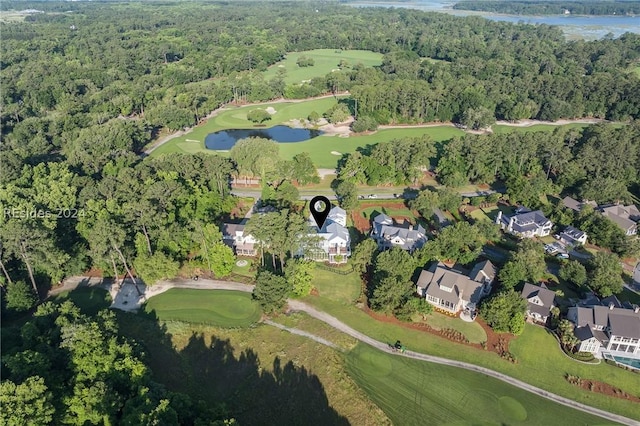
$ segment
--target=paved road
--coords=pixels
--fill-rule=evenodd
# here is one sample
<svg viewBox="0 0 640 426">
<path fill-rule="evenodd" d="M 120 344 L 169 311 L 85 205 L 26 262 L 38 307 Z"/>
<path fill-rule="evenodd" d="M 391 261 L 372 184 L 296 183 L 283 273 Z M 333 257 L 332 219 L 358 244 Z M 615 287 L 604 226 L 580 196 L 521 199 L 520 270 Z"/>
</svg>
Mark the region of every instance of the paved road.
<svg viewBox="0 0 640 426">
<path fill-rule="evenodd" d="M 491 369 L 460 361 L 409 351 L 402 353 L 395 352 L 389 348 L 388 342 L 380 342 L 354 329 L 332 316 L 298 300 L 289 299 L 288 303 L 290 310 L 303 312 L 360 341 L 385 352 L 398 356 L 402 356 L 423 361 L 460 368 L 484 374 L 568 407 L 601 417 L 610 421 L 615 421 L 625 425 L 636 426 L 640 425 L 638 421 L 583 404 L 547 391 Z M 222 290 L 234 290 L 252 293 L 254 286 L 241 283 L 201 279 L 197 281 L 185 279 L 164 281 L 148 288 L 162 289 L 152 294 L 147 294 L 147 298 L 173 288 L 213 289 Z M 297 333 L 314 339 L 322 339 L 300 330 L 295 329 Z M 84 282 L 84 277 L 75 277 L 68 281 L 74 283 Z M 96 286 L 103 283 L 96 282 Z"/>
</svg>

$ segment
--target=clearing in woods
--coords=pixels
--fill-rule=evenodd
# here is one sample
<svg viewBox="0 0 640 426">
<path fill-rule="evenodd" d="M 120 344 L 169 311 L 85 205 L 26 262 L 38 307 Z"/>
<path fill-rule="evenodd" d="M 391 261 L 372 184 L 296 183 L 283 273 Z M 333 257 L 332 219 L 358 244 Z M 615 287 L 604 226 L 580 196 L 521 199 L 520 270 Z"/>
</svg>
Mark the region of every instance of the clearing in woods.
<svg viewBox="0 0 640 426">
<path fill-rule="evenodd" d="M 355 64 L 361 64 L 368 67 L 381 65 L 383 55 L 379 53 L 363 50 L 346 50 L 324 49 L 316 49 L 302 52 L 292 52 L 287 54 L 285 59 L 269 67 L 263 74 L 266 80 L 276 77 L 279 69 L 285 69 L 284 81 L 288 84 L 297 83 L 310 80 L 317 77 L 322 77 L 331 72 L 340 72 L 338 65 L 342 59 L 347 62 L 346 70 L 350 70 Z M 313 60 L 315 65 L 306 67 L 299 67 L 296 62 L 302 55 Z"/>
</svg>

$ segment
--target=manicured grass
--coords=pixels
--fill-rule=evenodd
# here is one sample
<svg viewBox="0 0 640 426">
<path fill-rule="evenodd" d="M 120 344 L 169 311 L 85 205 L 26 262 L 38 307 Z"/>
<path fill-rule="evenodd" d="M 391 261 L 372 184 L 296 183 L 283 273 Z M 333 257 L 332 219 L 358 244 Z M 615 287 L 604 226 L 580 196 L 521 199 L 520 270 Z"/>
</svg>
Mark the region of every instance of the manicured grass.
<svg viewBox="0 0 640 426">
<path fill-rule="evenodd" d="M 315 268 L 313 272 L 313 278 L 312 283 L 319 293 L 320 297 L 347 305 L 353 304 L 359 297 L 361 290 L 361 280 L 359 274 L 355 271 L 349 274 L 345 275 L 338 274 L 321 268 Z"/>
<path fill-rule="evenodd" d="M 329 313 L 354 328 L 380 341 L 393 342 L 400 340 L 406 345 L 407 349 L 463 361 L 487 367 L 580 402 L 640 420 L 637 404 L 580 389 L 564 380 L 565 373 L 610 383 L 634 395 L 640 395 L 640 382 L 635 374 L 603 363 L 598 365 L 585 365 L 566 358 L 558 347 L 555 339 L 542 328 L 531 325 L 527 325 L 523 334 L 511 342 L 511 350 L 517 358 L 518 364 L 513 364 L 499 358 L 497 354 L 458 344 L 431 334 L 398 326 L 393 324 L 376 321 L 354 306 L 345 306 L 320 297 L 308 297 L 304 300 Z"/>
<path fill-rule="evenodd" d="M 246 119 L 247 113 L 254 109 L 272 107 L 276 112 L 272 115 L 272 119 L 265 123 L 268 128 L 293 119 L 306 118 L 313 110 L 321 114 L 337 103 L 336 97 L 328 97 L 300 102 L 279 102 L 266 104 L 258 106 L 245 106 L 239 107 L 229 106 L 201 125 L 196 127 L 186 135 L 172 139 L 154 151 L 151 155 L 155 156 L 167 153 L 181 152 L 192 153 L 202 152 L 211 153 L 216 152 L 205 148 L 204 141 L 207 135 L 214 132 L 227 129 L 246 129 L 253 128 L 255 124 Z"/>
<path fill-rule="evenodd" d="M 252 300 L 250 294 L 234 291 L 212 291 L 192 289 L 173 289 L 149 299 L 144 308 L 145 312 L 150 313 L 154 312 L 160 320 L 169 321 L 181 321 L 199 324 L 206 324 L 224 327 L 246 327 L 257 322 L 260 318 L 261 312 L 257 303 Z"/>
<path fill-rule="evenodd" d="M 283 68 L 287 71 L 284 80 L 287 84 L 298 83 L 317 77 L 322 77 L 331 72 L 340 72 L 338 65 L 341 60 L 347 61 L 349 68 L 359 63 L 367 67 L 376 66 L 382 63 L 382 54 L 369 51 L 355 50 L 316 49 L 308 51 L 288 53 L 285 59 L 271 66 L 268 70 L 263 73 L 265 79 L 270 79 L 276 76 L 279 69 Z M 301 55 L 314 60 L 314 65 L 309 67 L 299 67 L 296 62 Z"/>
<path fill-rule="evenodd" d="M 366 219 L 370 220 L 379 214 L 383 213 L 391 217 L 407 217 L 411 219 L 416 219 L 413 214 L 410 210 L 406 208 L 398 209 L 394 208 L 378 207 L 367 207 L 361 211 L 362 216 Z"/>
<path fill-rule="evenodd" d="M 107 308 L 111 305 L 112 301 L 110 294 L 105 289 L 94 287 L 79 287 L 73 290 L 60 293 L 51 300 L 56 303 L 61 303 L 67 300 L 72 301 L 85 314 L 90 315 L 94 315 L 99 311 Z"/>
<path fill-rule="evenodd" d="M 640 295 L 624 287 L 622 293 L 618 294 L 617 296 L 619 300 L 624 301 L 628 301 L 634 304 L 636 304 L 640 305 Z"/>
<path fill-rule="evenodd" d="M 360 344 L 347 355 L 347 368 L 352 377 L 385 412 L 395 424 L 410 425 L 439 424 L 509 424 L 548 425 L 559 424 L 560 418 L 563 425 L 608 424 L 606 420 L 571 409 L 484 375 L 452 367 L 423 362 L 392 355 Z"/>
<path fill-rule="evenodd" d="M 439 127 L 419 128 L 385 129 L 381 130 L 369 135 L 355 136 L 351 136 L 347 138 L 336 136 L 323 136 L 307 141 L 295 143 L 280 144 L 280 154 L 283 158 L 288 159 L 299 153 L 308 152 L 317 167 L 324 168 L 335 168 L 340 157 L 331 153 L 333 151 L 338 152 L 342 154 L 354 152 L 359 148 L 370 144 L 372 145 L 382 142 L 386 142 L 396 139 L 407 137 L 418 137 L 424 135 L 429 135 L 433 140 L 438 141 L 448 140 L 455 136 L 460 136 L 464 134 L 461 130 L 447 126 L 437 126 Z"/>
<path fill-rule="evenodd" d="M 247 257 L 241 257 L 236 260 L 243 260 L 247 261 L 247 266 L 239 266 L 236 264 L 234 264 L 232 272 L 234 274 L 240 275 L 249 278 L 255 278 L 256 272 L 252 270 L 253 262 L 255 262 L 255 259 Z M 258 259 L 258 263 L 260 262 Z"/>
<path fill-rule="evenodd" d="M 472 343 L 479 343 L 484 342 L 488 339 L 486 333 L 484 330 L 478 323 L 474 322 L 469 323 L 464 321 L 459 318 L 454 318 L 434 311 L 432 314 L 426 316 L 424 321 L 433 328 L 438 330 L 447 329 L 453 329 L 458 331 L 464 335 Z"/>
<path fill-rule="evenodd" d="M 324 135 L 305 142 L 279 144 L 280 156 L 285 159 L 290 159 L 297 154 L 307 151 L 318 168 L 336 168 L 337 162 L 342 157 L 331 153 L 336 152 L 343 154 L 356 151 L 360 147 L 405 137 L 418 137 L 426 134 L 436 141 L 447 140 L 455 136 L 464 135 L 461 130 L 448 126 L 420 128 L 385 129 L 369 135 L 345 137 Z M 225 152 L 215 151 L 205 149 L 204 140 L 208 134 L 225 129 L 240 128 L 253 128 L 254 124 L 246 120 L 246 113 L 258 106 L 244 106 L 225 110 L 184 136 L 172 139 L 152 152 L 152 156 L 179 152 L 186 153 L 217 153 L 221 155 L 229 155 Z M 260 107 L 273 107 L 276 111 L 271 120 L 265 124 L 269 127 L 274 126 L 293 119 L 306 118 L 310 112 L 315 111 L 322 114 L 338 101 L 333 97 L 299 102 L 285 102 L 266 104 Z"/>
<path fill-rule="evenodd" d="M 483 210 L 484 209 L 478 209 L 471 211 L 469 214 L 473 220 L 477 221 L 489 221 L 491 220 Z"/>
</svg>

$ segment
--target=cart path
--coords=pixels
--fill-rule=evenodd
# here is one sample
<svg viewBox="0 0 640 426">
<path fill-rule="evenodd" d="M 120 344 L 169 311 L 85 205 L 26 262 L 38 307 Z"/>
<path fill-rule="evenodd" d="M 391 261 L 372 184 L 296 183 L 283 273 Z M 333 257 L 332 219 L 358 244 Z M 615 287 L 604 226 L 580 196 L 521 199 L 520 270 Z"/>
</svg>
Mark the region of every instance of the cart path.
<svg viewBox="0 0 640 426">
<path fill-rule="evenodd" d="M 341 351 L 341 349 L 334 343 L 320 337 L 299 329 L 285 326 L 281 324 L 266 319 L 261 322 L 269 325 L 294 334 L 309 338 L 319 343 Z"/>
<path fill-rule="evenodd" d="M 460 361 L 425 354 L 407 350 L 403 353 L 393 351 L 389 346 L 388 342 L 381 342 L 356 330 L 329 314 L 319 310 L 299 300 L 288 299 L 289 310 L 303 312 L 360 341 L 387 353 L 397 356 L 402 356 L 414 359 L 463 369 L 487 375 L 524 390 L 568 407 L 612 421 L 631 426 L 640 426 L 640 422 L 623 416 L 605 411 L 561 396 L 529 384 L 502 373 L 480 366 Z M 173 288 L 181 288 L 219 290 L 233 290 L 245 292 L 253 292 L 254 286 L 241 283 L 203 279 L 196 281 L 185 279 L 178 279 L 170 281 L 162 281 L 155 285 L 148 287 L 145 295 L 145 299 Z M 88 277 L 74 277 L 68 280 L 70 285 L 65 285 L 66 289 L 70 289 L 74 283 L 81 283 L 86 282 Z M 297 333 L 303 331 L 295 329 L 296 333 L 316 340 L 313 335 Z M 100 280 L 92 285 L 104 286 L 104 281 Z M 284 327 L 288 331 L 295 330 Z M 285 326 L 275 325 L 280 328 Z M 127 309 L 132 309 L 129 305 Z"/>
</svg>

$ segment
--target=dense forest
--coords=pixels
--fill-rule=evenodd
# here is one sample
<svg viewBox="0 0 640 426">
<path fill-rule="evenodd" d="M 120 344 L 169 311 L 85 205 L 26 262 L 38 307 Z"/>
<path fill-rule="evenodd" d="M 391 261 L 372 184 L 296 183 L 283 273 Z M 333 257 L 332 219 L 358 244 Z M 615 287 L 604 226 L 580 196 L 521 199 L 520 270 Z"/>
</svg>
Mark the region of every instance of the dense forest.
<svg viewBox="0 0 640 426">
<path fill-rule="evenodd" d="M 479 1 L 462 1 L 455 4 L 453 8 L 457 10 L 468 10 L 523 15 L 554 15 L 565 14 L 567 10 L 570 14 L 581 15 L 636 15 L 640 14 L 640 2 L 634 1 L 569 1 L 565 2 L 559 1 L 518 1 L 514 2 L 508 1 L 483 0 Z"/>
<path fill-rule="evenodd" d="M 261 176 L 267 181 L 266 198 L 285 209 L 297 195 L 289 181 L 314 182 L 318 179 L 308 155 L 280 162 L 275 145 L 239 145 L 228 159 L 213 155 L 179 155 L 143 160 L 141 149 L 163 129 L 179 129 L 193 124 L 222 104 L 349 91 L 351 113 L 381 123 L 461 120 L 482 124 L 485 120 L 595 116 L 619 120 L 636 119 L 640 114 L 640 80 L 626 69 L 640 57 L 640 36 L 632 34 L 593 42 L 566 42 L 558 28 L 493 22 L 477 17 L 464 18 L 410 10 L 350 9 L 333 4 L 237 3 L 138 4 L 65 2 L 25 3 L 2 2 L 2 9 L 44 9 L 21 22 L 1 23 L 2 136 L 0 178 L 0 262 L 3 284 L 16 289 L 39 288 L 94 266 L 111 275 L 135 272 L 150 282 L 173 275 L 184 262 L 199 261 L 210 265 L 212 252 L 228 259 L 217 226 L 230 215 L 237 202 L 229 193 L 231 176 Z M 588 198 L 622 200 L 638 178 L 637 124 L 617 129 L 606 126 L 571 136 L 510 135 L 467 138 L 436 146 L 424 138 L 382 145 L 360 155 L 386 158 L 379 169 L 373 160 L 354 170 L 352 180 L 373 183 L 414 181 L 417 168 L 435 168 L 445 184 L 506 180 L 509 186 L 549 182 Z M 290 52 L 317 48 L 366 49 L 385 54 L 380 68 L 357 66 L 299 85 L 287 85 L 279 75 L 267 81 L 260 72 Z M 345 158 L 341 178 L 346 169 L 354 157 Z M 342 191 L 353 191 L 347 178 Z"/>
</svg>

